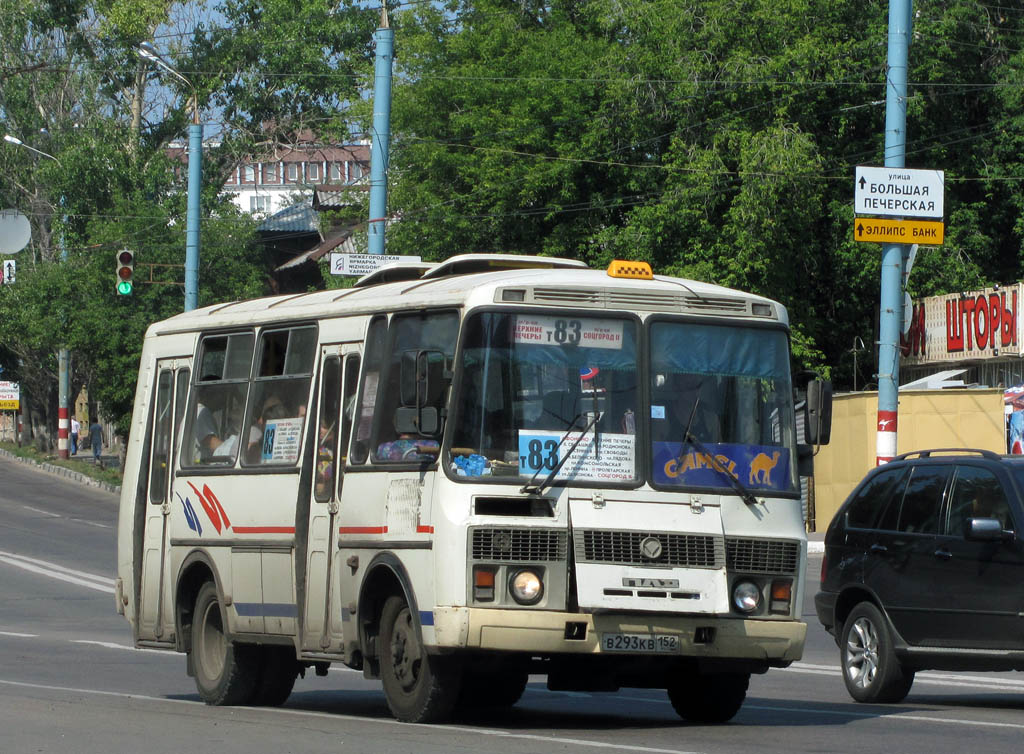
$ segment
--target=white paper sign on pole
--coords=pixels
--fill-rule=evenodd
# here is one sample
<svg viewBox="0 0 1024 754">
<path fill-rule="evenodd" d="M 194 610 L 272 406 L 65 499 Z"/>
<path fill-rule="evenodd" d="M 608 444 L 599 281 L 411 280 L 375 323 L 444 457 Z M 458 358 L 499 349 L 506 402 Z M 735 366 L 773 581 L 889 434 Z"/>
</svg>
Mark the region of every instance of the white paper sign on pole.
<svg viewBox="0 0 1024 754">
<path fill-rule="evenodd" d="M 361 276 L 369 274 L 386 265 L 398 263 L 421 263 L 421 256 L 341 253 L 333 252 L 330 255 L 330 269 L 332 275 L 355 276 Z"/>
</svg>

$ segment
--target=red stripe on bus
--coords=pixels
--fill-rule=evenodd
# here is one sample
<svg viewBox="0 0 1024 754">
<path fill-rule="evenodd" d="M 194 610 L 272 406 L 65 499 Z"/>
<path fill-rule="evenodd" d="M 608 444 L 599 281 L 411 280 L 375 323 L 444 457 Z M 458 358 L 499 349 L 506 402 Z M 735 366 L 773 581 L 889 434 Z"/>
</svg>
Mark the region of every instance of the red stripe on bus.
<svg viewBox="0 0 1024 754">
<path fill-rule="evenodd" d="M 295 527 L 285 526 L 233 526 L 232 529 L 235 533 L 254 534 L 295 534 Z"/>
<path fill-rule="evenodd" d="M 434 533 L 434 527 L 426 525 L 420 525 L 416 529 L 417 533 L 427 533 L 431 534 Z"/>
<path fill-rule="evenodd" d="M 351 526 L 349 527 L 339 527 L 339 534 L 383 534 L 388 532 L 388 526 Z"/>
</svg>

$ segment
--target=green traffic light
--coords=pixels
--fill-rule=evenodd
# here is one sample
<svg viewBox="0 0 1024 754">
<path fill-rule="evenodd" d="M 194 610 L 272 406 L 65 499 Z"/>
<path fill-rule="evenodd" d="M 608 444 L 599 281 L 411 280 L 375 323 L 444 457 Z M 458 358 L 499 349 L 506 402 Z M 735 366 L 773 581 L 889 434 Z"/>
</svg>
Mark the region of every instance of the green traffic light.
<svg viewBox="0 0 1024 754">
<path fill-rule="evenodd" d="M 117 290 L 118 294 L 123 295 L 131 295 L 133 287 L 131 281 L 122 281 L 117 284 Z"/>
</svg>

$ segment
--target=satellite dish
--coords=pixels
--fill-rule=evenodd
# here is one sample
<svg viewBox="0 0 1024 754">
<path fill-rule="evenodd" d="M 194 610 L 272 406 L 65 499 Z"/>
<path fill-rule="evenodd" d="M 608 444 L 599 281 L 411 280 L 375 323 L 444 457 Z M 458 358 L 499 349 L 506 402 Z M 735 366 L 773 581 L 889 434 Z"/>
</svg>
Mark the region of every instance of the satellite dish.
<svg viewBox="0 0 1024 754">
<path fill-rule="evenodd" d="M 31 228 L 28 218 L 16 210 L 12 209 L 5 209 L 0 212 L 0 254 L 14 254 L 23 249 L 31 239 Z"/>
</svg>

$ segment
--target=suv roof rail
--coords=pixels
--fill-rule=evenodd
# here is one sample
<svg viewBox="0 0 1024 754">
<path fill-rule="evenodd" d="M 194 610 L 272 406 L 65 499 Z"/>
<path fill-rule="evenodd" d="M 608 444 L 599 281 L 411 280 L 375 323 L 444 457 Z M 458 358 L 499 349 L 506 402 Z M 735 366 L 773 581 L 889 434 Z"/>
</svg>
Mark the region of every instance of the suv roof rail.
<svg viewBox="0 0 1024 754">
<path fill-rule="evenodd" d="M 913 456 L 917 456 L 921 458 L 928 458 L 935 454 L 952 454 L 956 453 L 967 454 L 976 454 L 991 460 L 998 460 L 1002 457 L 999 454 L 987 449 L 959 448 L 938 448 L 932 449 L 906 452 L 895 457 L 893 461 L 903 460 Z"/>
</svg>

